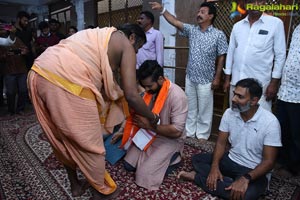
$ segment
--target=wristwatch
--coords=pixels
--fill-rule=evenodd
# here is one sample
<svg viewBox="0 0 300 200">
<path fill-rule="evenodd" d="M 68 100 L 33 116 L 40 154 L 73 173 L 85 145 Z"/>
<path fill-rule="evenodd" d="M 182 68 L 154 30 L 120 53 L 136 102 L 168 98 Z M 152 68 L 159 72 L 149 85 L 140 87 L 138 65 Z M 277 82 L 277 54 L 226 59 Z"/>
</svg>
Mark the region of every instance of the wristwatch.
<svg viewBox="0 0 300 200">
<path fill-rule="evenodd" d="M 252 180 L 252 178 L 250 174 L 247 173 L 242 176 L 247 179 L 247 181 L 248 179 L 250 183 Z"/>
</svg>

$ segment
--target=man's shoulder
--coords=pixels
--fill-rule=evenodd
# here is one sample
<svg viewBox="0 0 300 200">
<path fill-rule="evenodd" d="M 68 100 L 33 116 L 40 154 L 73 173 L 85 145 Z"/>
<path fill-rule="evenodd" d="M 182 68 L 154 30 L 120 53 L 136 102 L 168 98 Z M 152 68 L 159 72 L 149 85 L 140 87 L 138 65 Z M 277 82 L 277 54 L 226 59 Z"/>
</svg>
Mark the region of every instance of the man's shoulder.
<svg viewBox="0 0 300 200">
<path fill-rule="evenodd" d="M 230 119 L 234 119 L 238 117 L 239 117 L 240 114 L 239 113 L 234 111 L 230 108 L 227 108 L 224 113 L 223 112 L 222 118 L 226 118 L 227 120 Z"/>
<path fill-rule="evenodd" d="M 156 30 L 153 26 L 149 31 L 151 31 L 157 33 L 161 33 L 161 31 L 157 29 Z"/>
<path fill-rule="evenodd" d="M 263 25 L 270 27 L 274 27 L 275 28 L 274 30 L 279 33 L 277 30 L 277 28 L 280 28 L 277 26 L 282 26 L 280 27 L 284 28 L 283 23 L 283 22 L 280 18 L 272 16 L 266 14 L 261 17 L 261 18 L 263 22 Z"/>
<path fill-rule="evenodd" d="M 245 19 L 241 19 L 240 21 L 236 22 L 233 26 L 233 30 L 241 27 L 245 25 L 244 24 L 248 21 Z"/>
<path fill-rule="evenodd" d="M 221 30 L 213 26 L 212 27 L 212 31 L 213 31 L 218 35 L 225 35 L 224 31 Z"/>
<path fill-rule="evenodd" d="M 169 90 L 169 94 L 173 96 L 172 98 L 184 98 L 182 97 L 186 98 L 186 94 L 185 93 L 181 87 L 174 83 L 171 83 L 170 89 Z"/>
<path fill-rule="evenodd" d="M 269 121 L 277 121 L 277 119 L 275 115 L 271 112 L 270 111 L 265 109 L 261 106 L 260 106 L 258 111 L 260 119 L 265 119 L 263 120 L 264 122 Z"/>
<path fill-rule="evenodd" d="M 161 31 L 157 29 L 153 28 L 151 29 L 150 29 L 152 33 L 152 34 L 159 35 L 163 35 Z"/>
<path fill-rule="evenodd" d="M 272 22 L 282 22 L 282 20 L 280 18 L 266 14 L 264 14 L 263 16 L 262 14 L 262 19 L 265 20 Z"/>
</svg>

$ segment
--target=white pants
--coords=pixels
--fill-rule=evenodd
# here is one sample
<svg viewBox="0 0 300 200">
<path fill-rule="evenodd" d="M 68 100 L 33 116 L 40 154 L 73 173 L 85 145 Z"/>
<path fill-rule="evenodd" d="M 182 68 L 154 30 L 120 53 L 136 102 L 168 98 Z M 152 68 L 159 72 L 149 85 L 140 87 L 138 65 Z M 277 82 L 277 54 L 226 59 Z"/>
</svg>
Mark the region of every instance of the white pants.
<svg viewBox="0 0 300 200">
<path fill-rule="evenodd" d="M 188 100 L 188 112 L 185 129 L 186 129 L 186 133 L 188 137 L 195 137 L 195 134 L 198 139 L 208 139 L 210 135 L 212 122 L 213 112 L 213 91 L 211 88 L 211 83 L 203 85 L 191 82 L 186 76 L 185 81 L 185 90 Z"/>
<path fill-rule="evenodd" d="M 263 107 L 265 109 L 271 112 L 272 112 L 272 101 L 266 101 L 266 96 L 264 95 L 267 87 L 269 85 L 267 84 L 263 86 L 263 93 L 258 103 L 259 103 L 259 105 Z M 234 91 L 235 86 L 231 85 L 230 87 L 229 102 L 230 108 L 232 104 L 233 93 L 233 89 Z"/>
</svg>

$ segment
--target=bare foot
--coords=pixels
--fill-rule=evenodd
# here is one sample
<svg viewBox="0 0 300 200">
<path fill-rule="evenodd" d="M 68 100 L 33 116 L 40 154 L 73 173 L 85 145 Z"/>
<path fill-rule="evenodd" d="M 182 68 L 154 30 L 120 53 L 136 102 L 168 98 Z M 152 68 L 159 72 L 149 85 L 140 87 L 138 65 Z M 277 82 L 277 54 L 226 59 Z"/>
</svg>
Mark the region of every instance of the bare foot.
<svg viewBox="0 0 300 200">
<path fill-rule="evenodd" d="M 117 198 L 121 191 L 118 187 L 113 193 L 109 195 L 105 195 L 98 192 L 97 190 L 93 189 L 92 192 L 92 196 L 93 194 L 92 200 L 113 200 Z"/>
<path fill-rule="evenodd" d="M 73 197 L 78 197 L 85 193 L 86 190 L 90 185 L 87 181 L 83 180 L 79 180 L 77 184 L 71 184 L 71 192 Z"/>
<path fill-rule="evenodd" d="M 195 171 L 188 172 L 184 171 L 180 171 L 177 176 L 177 179 L 187 181 L 194 181 L 196 173 Z"/>
</svg>

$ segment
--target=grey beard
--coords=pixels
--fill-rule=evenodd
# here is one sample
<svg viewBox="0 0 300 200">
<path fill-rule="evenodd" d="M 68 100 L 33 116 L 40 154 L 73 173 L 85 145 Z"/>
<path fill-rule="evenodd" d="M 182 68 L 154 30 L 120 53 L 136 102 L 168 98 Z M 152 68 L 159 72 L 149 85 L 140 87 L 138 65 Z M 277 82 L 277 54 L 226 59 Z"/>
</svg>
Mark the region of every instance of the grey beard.
<svg viewBox="0 0 300 200">
<path fill-rule="evenodd" d="M 241 106 L 237 104 L 232 104 L 232 107 L 231 108 L 233 111 L 242 113 L 248 111 L 250 109 L 251 105 L 250 106 L 250 101 L 248 101 L 246 105 L 242 106 Z"/>
</svg>

